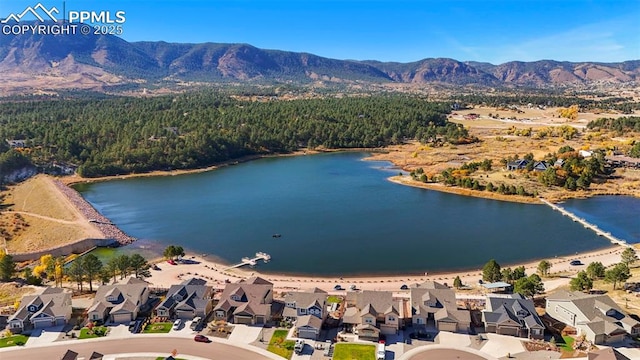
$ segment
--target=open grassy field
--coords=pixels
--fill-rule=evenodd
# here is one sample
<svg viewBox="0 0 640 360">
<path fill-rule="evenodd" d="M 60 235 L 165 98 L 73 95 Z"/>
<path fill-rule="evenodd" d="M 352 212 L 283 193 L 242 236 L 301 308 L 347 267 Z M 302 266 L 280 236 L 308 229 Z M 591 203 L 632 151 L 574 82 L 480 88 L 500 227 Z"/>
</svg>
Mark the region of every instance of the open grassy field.
<svg viewBox="0 0 640 360">
<path fill-rule="evenodd" d="M 2 192 L 2 211 L 0 215 L 0 246 L 4 246 L 11 253 L 19 253 L 36 251 L 55 247 L 87 238 L 103 238 L 101 232 L 86 220 L 59 190 L 47 175 L 39 175 L 17 185 L 9 187 L 8 190 Z"/>
<path fill-rule="evenodd" d="M 22 296 L 30 294 L 35 292 L 35 289 L 29 286 L 22 286 L 15 283 L 11 282 L 9 283 L 0 283 L 0 307 L 5 306 L 12 306 L 11 313 L 15 311 L 13 308 L 14 303 L 22 298 Z"/>
<path fill-rule="evenodd" d="M 7 192 L 3 203 L 8 206 L 7 210 L 26 212 L 68 221 L 77 220 L 74 212 L 70 210 L 66 200 L 62 198 L 56 188 L 52 186 L 50 178 L 44 175 L 38 175 L 15 186 L 11 186 Z"/>
<path fill-rule="evenodd" d="M 23 335 L 14 335 L 12 336 L 0 339 L 0 348 L 14 346 L 18 346 L 23 345 L 27 342 L 28 338 L 27 336 Z"/>
</svg>

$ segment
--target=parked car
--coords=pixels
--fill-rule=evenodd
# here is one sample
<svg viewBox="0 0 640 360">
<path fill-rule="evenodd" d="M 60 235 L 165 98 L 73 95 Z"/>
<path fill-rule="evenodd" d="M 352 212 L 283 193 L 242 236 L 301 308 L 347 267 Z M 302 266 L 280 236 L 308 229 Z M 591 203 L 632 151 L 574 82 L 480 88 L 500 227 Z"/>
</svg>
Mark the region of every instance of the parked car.
<svg viewBox="0 0 640 360">
<path fill-rule="evenodd" d="M 342 288 L 340 284 L 338 284 L 334 286 L 334 290 L 342 290 Z"/>
<path fill-rule="evenodd" d="M 194 337 L 194 341 L 199 342 L 201 342 L 208 343 L 212 341 L 207 337 L 199 334 Z"/>
<path fill-rule="evenodd" d="M 173 326 L 173 330 L 178 330 L 182 324 L 182 320 L 180 319 L 178 319 L 174 321 Z"/>
<path fill-rule="evenodd" d="M 168 261 L 167 259 L 167 263 L 168 263 L 172 265 L 176 265 L 176 263 L 173 259 L 169 259 Z"/>
<path fill-rule="evenodd" d="M 404 284 L 399 288 L 402 290 L 407 290 L 410 288 L 405 284 Z"/>
<path fill-rule="evenodd" d="M 579 260 L 575 259 L 570 262 L 570 265 L 575 266 L 583 265 L 581 264 L 583 263 Z"/>
<path fill-rule="evenodd" d="M 192 322 L 190 326 L 191 330 L 196 330 L 200 324 L 202 319 L 200 318 L 202 317 L 195 317 Z"/>
<path fill-rule="evenodd" d="M 297 354 L 301 354 L 304 348 L 305 344 L 305 343 L 303 340 L 299 339 L 297 340 L 296 341 L 294 347 L 294 352 Z"/>
</svg>

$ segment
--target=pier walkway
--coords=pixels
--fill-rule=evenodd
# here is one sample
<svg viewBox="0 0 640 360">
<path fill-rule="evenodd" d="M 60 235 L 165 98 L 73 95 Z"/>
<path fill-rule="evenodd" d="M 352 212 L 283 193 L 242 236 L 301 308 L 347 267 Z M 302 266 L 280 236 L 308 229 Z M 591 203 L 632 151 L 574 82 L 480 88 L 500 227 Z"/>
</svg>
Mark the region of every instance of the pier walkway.
<svg viewBox="0 0 640 360">
<path fill-rule="evenodd" d="M 590 223 L 567 210 L 546 200 L 542 198 L 539 198 L 541 202 L 549 206 L 553 209 L 572 219 L 572 220 L 581 224 L 586 228 L 592 230 L 598 235 L 606 238 L 613 243 L 623 246 L 630 246 L 627 242 L 614 236 L 610 233 L 602 230 L 595 225 Z"/>
<path fill-rule="evenodd" d="M 252 258 L 245 257 L 241 259 L 241 262 L 226 268 L 223 270 L 225 271 L 241 267 L 247 265 L 254 266 L 256 265 L 258 260 L 262 260 L 266 263 L 267 262 L 272 258 L 269 254 L 262 252 L 258 252 L 254 255 L 256 256 Z"/>
</svg>

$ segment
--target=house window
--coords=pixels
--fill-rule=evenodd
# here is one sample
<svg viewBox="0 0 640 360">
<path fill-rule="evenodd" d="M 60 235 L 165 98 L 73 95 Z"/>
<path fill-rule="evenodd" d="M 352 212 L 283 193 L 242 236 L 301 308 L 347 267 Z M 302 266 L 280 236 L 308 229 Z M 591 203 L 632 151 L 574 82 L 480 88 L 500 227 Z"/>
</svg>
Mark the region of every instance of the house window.
<svg viewBox="0 0 640 360">
<path fill-rule="evenodd" d="M 11 326 L 13 328 L 21 328 L 20 324 L 18 323 L 12 323 Z"/>
<path fill-rule="evenodd" d="M 109 302 L 113 302 L 117 300 L 117 298 L 113 296 L 109 296 L 105 299 Z"/>
<path fill-rule="evenodd" d="M 395 321 L 395 318 L 393 316 L 389 316 L 388 319 L 390 321 Z"/>
<path fill-rule="evenodd" d="M 301 308 L 300 310 L 300 314 L 306 315 L 307 311 L 307 309 Z"/>
<path fill-rule="evenodd" d="M 225 315 L 224 311 L 217 311 L 216 314 L 216 316 L 221 318 L 225 316 Z"/>
<path fill-rule="evenodd" d="M 240 297 L 237 295 L 231 295 L 231 299 L 235 300 L 236 301 L 240 301 Z"/>
<path fill-rule="evenodd" d="M 373 322 L 374 321 L 370 318 L 366 318 L 365 321 L 367 323 L 372 324 Z"/>
<path fill-rule="evenodd" d="M 423 324 L 422 318 L 416 318 L 416 324 Z"/>
</svg>

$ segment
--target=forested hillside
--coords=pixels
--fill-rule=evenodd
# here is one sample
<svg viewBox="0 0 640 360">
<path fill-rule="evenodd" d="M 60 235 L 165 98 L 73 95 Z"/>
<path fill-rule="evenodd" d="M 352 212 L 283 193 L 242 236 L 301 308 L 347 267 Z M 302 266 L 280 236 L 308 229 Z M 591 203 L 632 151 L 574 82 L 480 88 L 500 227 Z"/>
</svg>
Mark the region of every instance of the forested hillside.
<svg viewBox="0 0 640 360">
<path fill-rule="evenodd" d="M 450 104 L 429 102 L 418 98 L 389 96 L 338 99 L 334 98 L 290 101 L 249 102 L 237 100 L 211 92 L 202 92 L 151 98 L 115 98 L 94 100 L 78 99 L 74 100 L 22 101 L 4 103 L 0 108 L 0 139 L 26 139 L 27 148 L 21 151 L 37 165 L 57 161 L 79 164 L 78 173 L 87 177 L 159 170 L 198 168 L 247 155 L 290 152 L 303 147 L 348 148 L 373 148 L 398 143 L 407 139 L 417 139 L 424 142 L 443 140 L 455 143 L 473 141 L 462 126 L 447 122 L 446 115 L 450 109 Z"/>
</svg>

